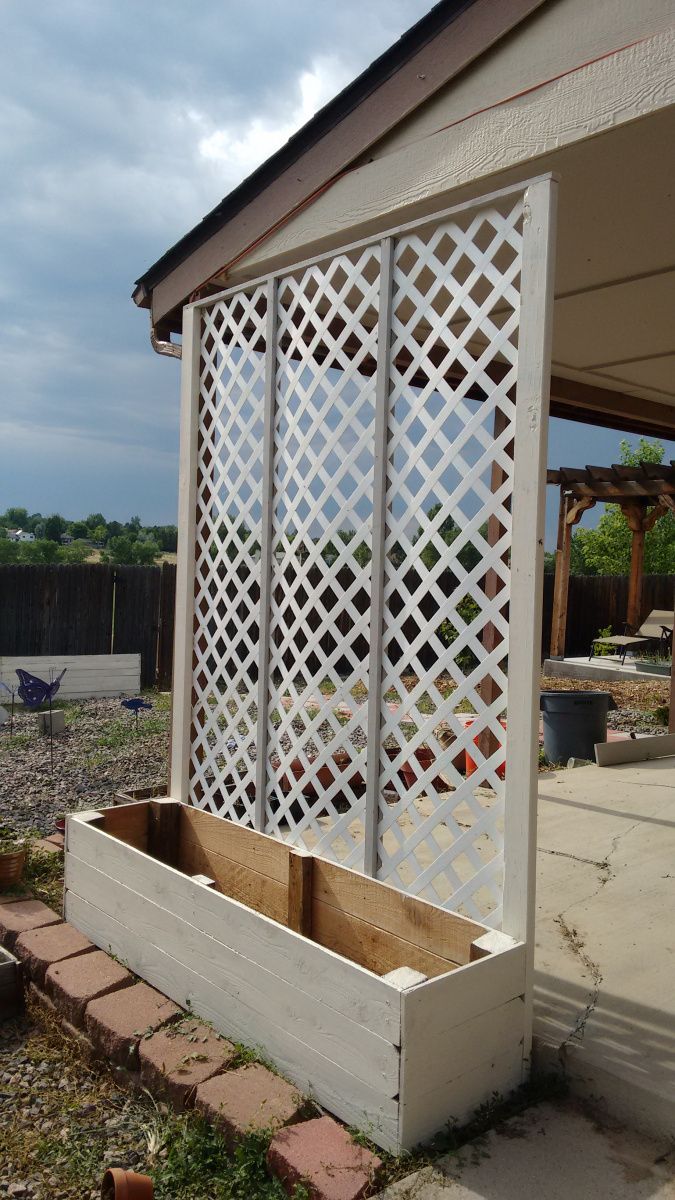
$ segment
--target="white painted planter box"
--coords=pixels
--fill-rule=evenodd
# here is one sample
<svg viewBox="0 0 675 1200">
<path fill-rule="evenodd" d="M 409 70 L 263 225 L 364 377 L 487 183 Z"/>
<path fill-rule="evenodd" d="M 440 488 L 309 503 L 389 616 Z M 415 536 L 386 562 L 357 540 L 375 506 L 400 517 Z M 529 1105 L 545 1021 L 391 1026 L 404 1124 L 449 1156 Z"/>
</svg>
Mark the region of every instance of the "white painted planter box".
<svg viewBox="0 0 675 1200">
<path fill-rule="evenodd" d="M 461 1122 L 495 1092 L 506 1094 L 522 1080 L 525 1021 L 525 953 L 523 944 L 337 865 L 301 853 L 279 841 L 170 800 L 143 802 L 67 818 L 65 918 L 102 948 L 115 954 L 142 978 L 234 1039 L 263 1050 L 285 1075 L 335 1115 L 366 1132 L 379 1145 L 395 1153 L 427 1139 L 451 1120 Z M 382 977 L 403 966 L 430 977 L 420 982 Z"/>
</svg>

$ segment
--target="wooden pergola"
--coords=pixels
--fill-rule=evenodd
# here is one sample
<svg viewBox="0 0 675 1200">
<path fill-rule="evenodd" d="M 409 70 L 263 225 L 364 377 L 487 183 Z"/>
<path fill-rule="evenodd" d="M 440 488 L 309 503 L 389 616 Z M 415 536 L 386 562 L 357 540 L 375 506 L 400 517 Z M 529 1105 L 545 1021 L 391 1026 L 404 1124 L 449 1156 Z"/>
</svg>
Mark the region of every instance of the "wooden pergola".
<svg viewBox="0 0 675 1200">
<path fill-rule="evenodd" d="M 586 511 L 600 501 L 616 504 L 621 508 L 632 534 L 632 547 L 626 624 L 630 633 L 640 626 L 645 533 L 652 529 L 659 518 L 675 508 L 675 463 L 665 464 L 642 463 L 630 466 L 614 465 L 607 467 L 562 468 L 547 471 L 547 484 L 560 487 L 560 498 L 550 654 L 564 658 L 572 532 Z"/>
</svg>

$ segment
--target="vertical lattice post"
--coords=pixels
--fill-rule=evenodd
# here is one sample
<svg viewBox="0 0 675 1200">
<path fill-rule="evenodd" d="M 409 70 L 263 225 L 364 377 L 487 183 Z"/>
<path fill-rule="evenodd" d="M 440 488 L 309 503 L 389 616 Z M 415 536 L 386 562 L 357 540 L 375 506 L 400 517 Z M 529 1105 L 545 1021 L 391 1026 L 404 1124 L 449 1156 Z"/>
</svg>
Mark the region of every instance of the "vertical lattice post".
<svg viewBox="0 0 675 1200">
<path fill-rule="evenodd" d="M 272 278 L 267 284 L 267 310 L 263 431 L 262 502 L 260 574 L 259 659 L 256 753 L 256 786 L 253 824 L 256 829 L 265 830 L 265 802 L 267 778 L 267 755 L 269 680 L 269 653 L 272 583 L 273 542 L 272 535 L 273 503 L 274 424 L 276 385 L 277 283 Z"/>
<path fill-rule="evenodd" d="M 364 873 L 376 877 L 378 864 L 377 843 L 380 773 L 379 748 L 381 737 L 382 684 L 382 641 L 384 629 L 384 582 L 385 560 L 388 426 L 389 422 L 389 365 L 394 242 L 391 237 L 382 242 L 380 273 L 380 300 L 374 438 L 370 642 L 368 675 L 369 683 L 367 740 L 371 749 L 367 762 L 365 814 Z"/>
<path fill-rule="evenodd" d="M 183 317 L 181 376 L 180 448 L 175 633 L 172 701 L 171 794 L 175 799 L 187 802 L 189 793 L 189 769 L 192 732 L 192 678 L 197 479 L 198 465 L 198 422 L 201 309 L 186 306 Z"/>
<path fill-rule="evenodd" d="M 534 956 L 539 703 L 547 436 L 550 377 L 557 184 L 550 178 L 529 186 L 525 196 L 518 381 L 517 386 L 514 480 L 514 521 L 512 537 L 510 623 L 514 651 L 509 664 L 509 689 L 516 702 L 509 707 L 509 734 L 507 754 L 508 800 L 505 813 L 505 862 L 503 931 L 527 944 L 525 1058 L 529 1053 L 531 1037 L 532 983 Z"/>
</svg>

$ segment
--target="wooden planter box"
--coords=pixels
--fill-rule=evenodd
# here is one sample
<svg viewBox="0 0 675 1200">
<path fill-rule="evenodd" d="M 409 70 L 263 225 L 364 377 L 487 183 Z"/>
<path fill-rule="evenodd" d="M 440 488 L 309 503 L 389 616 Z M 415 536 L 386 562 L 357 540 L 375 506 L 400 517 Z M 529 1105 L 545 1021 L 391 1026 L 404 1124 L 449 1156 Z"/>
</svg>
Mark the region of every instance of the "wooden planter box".
<svg viewBox="0 0 675 1200">
<path fill-rule="evenodd" d="M 344 1121 L 363 1130 L 383 1147 L 395 1153 L 429 1138 L 450 1120 L 461 1122 L 496 1091 L 505 1094 L 521 1082 L 525 1025 L 525 948 L 518 942 L 355 872 L 294 849 L 280 841 L 171 800 L 151 800 L 67 818 L 65 918 L 177 1003 L 189 1007 L 231 1038 L 262 1049 L 287 1077 Z"/>
</svg>

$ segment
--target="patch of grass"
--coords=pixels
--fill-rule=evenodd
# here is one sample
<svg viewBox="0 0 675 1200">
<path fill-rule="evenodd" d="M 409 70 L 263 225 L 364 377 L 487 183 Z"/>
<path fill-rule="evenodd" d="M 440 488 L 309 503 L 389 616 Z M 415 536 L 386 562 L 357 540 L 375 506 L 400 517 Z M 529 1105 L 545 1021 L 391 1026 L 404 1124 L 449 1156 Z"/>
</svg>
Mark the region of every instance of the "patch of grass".
<svg viewBox="0 0 675 1200">
<path fill-rule="evenodd" d="M 269 1177 L 264 1160 L 273 1134 L 269 1131 L 249 1134 L 236 1148 L 233 1155 L 229 1157 L 223 1138 L 196 1114 L 189 1113 L 160 1118 L 149 1132 L 149 1147 L 164 1157 L 148 1164 L 148 1171 L 153 1175 L 156 1200 L 201 1200 L 207 1196 L 211 1200 L 286 1200 L 287 1194 L 279 1181 Z M 308 1200 L 309 1194 L 305 1187 L 296 1187 L 293 1200 Z"/>
<path fill-rule="evenodd" d="M 56 911 L 61 912 L 63 900 L 63 881 L 64 867 L 62 855 L 41 851 L 35 848 L 34 844 L 29 844 L 26 866 L 24 872 L 24 881 L 27 887 L 34 893 L 35 897 Z"/>
<path fill-rule="evenodd" d="M 18 1179 L 30 1179 L 39 1195 L 57 1195 L 64 1200 L 78 1200 L 99 1188 L 105 1167 L 113 1161 L 125 1166 L 127 1148 L 135 1150 L 134 1169 L 152 1176 L 156 1200 L 273 1200 L 287 1200 L 283 1186 L 266 1172 L 266 1154 L 273 1132 L 265 1131 L 248 1136 L 231 1155 L 221 1135 L 193 1112 L 177 1115 L 160 1107 L 146 1094 L 131 1096 L 115 1083 L 107 1067 L 87 1065 L 80 1056 L 77 1044 L 66 1038 L 55 1019 L 39 1008 L 30 1013 L 37 1026 L 29 1035 L 24 1048 L 25 1057 L 37 1068 L 35 1098 L 42 1116 L 49 1114 L 50 1126 L 40 1128 L 30 1116 L 18 1109 L 15 1120 L 0 1125 L 0 1160 Z M 309 1200 L 308 1189 L 299 1185 L 293 1194 L 294 1200 Z M 117 1143 L 117 1127 L 134 1132 Z M 43 1075 L 39 1068 L 45 1062 L 59 1067 Z M 106 1127 L 107 1117 L 120 1118 L 112 1130 Z M 23 1089 L 22 1104 L 29 1103 L 31 1092 Z M 123 1146 L 119 1153 L 112 1151 L 117 1144 Z"/>
<path fill-rule="evenodd" d="M 6 756 L 10 753 L 28 745 L 38 735 L 25 732 L 15 733 L 10 738 L 8 733 L 0 742 L 0 754 Z"/>
<path fill-rule="evenodd" d="M 103 748 L 114 749 L 123 747 L 145 738 L 165 733 L 166 729 L 166 721 L 161 716 L 148 716 L 140 715 L 137 730 L 135 718 L 116 718 L 104 724 L 102 731 L 96 741 L 96 745 Z"/>
</svg>

